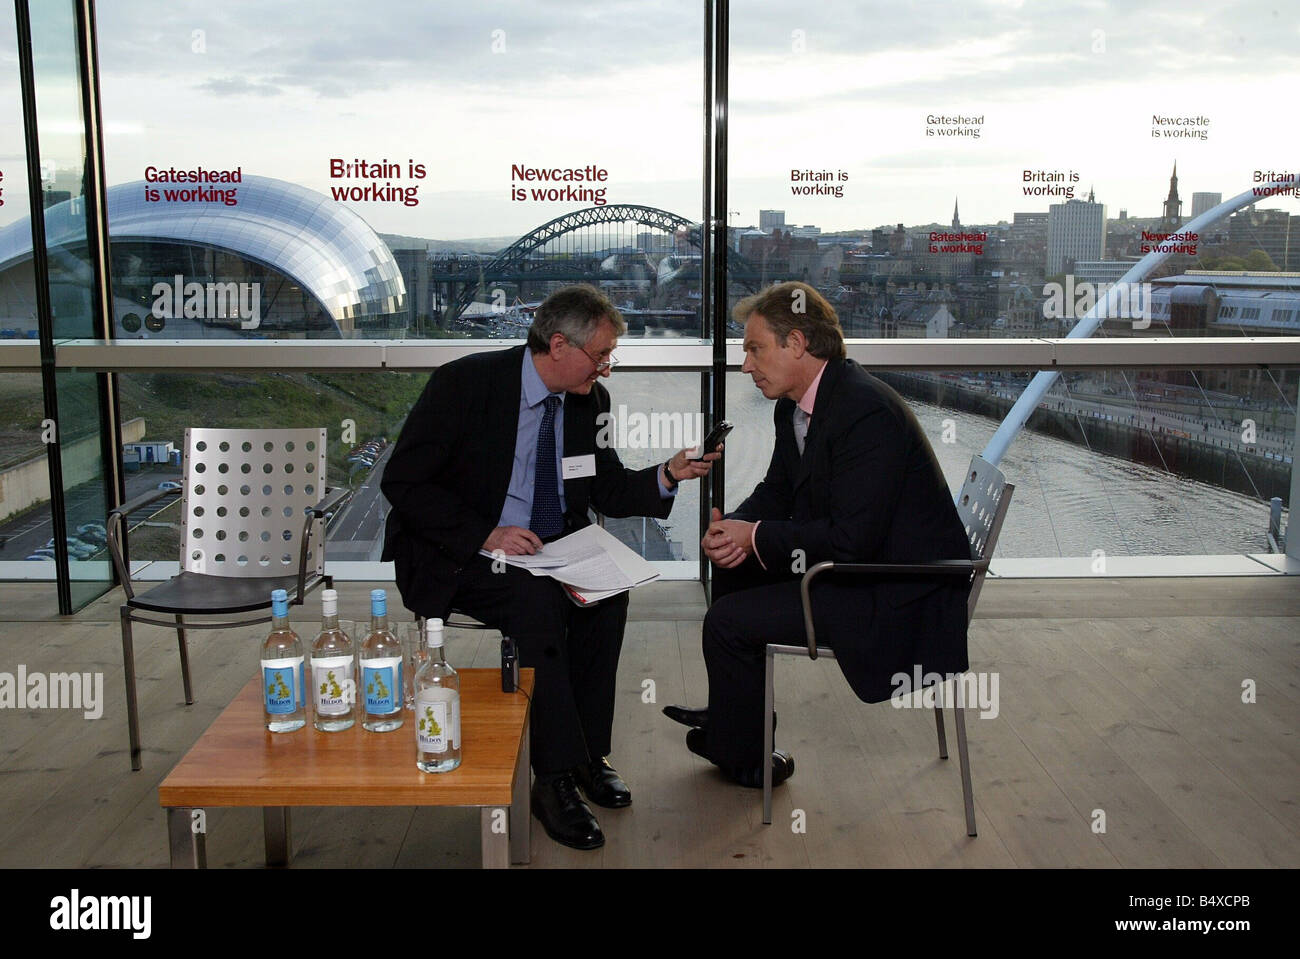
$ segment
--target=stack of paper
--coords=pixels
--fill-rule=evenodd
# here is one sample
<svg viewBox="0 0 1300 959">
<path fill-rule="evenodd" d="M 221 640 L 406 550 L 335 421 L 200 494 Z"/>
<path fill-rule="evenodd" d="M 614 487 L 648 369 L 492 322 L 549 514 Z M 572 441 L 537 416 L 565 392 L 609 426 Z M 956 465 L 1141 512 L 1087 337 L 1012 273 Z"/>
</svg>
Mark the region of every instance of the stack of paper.
<svg viewBox="0 0 1300 959">
<path fill-rule="evenodd" d="M 482 554 L 528 571 L 537 576 L 548 576 L 566 585 L 573 596 L 582 604 L 590 604 L 655 580 L 660 576 L 652 565 L 600 526 L 592 525 L 547 544 L 535 554 L 513 556 L 481 550 Z"/>
</svg>

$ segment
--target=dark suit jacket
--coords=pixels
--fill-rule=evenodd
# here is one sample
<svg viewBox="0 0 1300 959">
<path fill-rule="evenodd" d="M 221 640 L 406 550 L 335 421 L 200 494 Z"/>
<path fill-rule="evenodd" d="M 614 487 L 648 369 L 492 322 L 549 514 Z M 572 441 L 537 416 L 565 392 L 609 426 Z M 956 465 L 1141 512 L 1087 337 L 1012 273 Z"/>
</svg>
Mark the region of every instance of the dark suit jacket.
<svg viewBox="0 0 1300 959">
<path fill-rule="evenodd" d="M 792 569 L 797 550 L 803 550 L 803 570 L 819 562 L 901 563 L 970 558 L 969 544 L 937 460 L 916 418 L 898 394 L 853 361 L 831 359 L 823 371 L 802 459 L 798 452 L 792 424 L 793 400 L 779 399 L 774 412 L 776 439 L 772 460 L 765 478 L 731 516 L 760 521 L 754 546 L 769 570 Z M 968 668 L 966 600 L 969 592 L 969 577 L 865 579 L 825 574 L 815 582 L 812 593 L 818 640 L 832 647 L 847 680 L 861 700 L 875 702 L 890 698 L 894 673 L 911 673 L 917 663 L 924 672 L 959 672 Z"/>
<path fill-rule="evenodd" d="M 434 372 L 408 418 L 384 471 L 381 489 L 390 504 L 382 559 L 395 562 L 397 584 L 405 606 L 422 617 L 446 617 L 460 577 L 498 523 L 511 479 L 518 423 L 524 345 L 502 351 L 475 354 L 449 363 Z M 571 531 L 588 525 L 588 506 L 613 517 L 636 515 L 667 517 L 674 500 L 660 497 L 656 466 L 638 471 L 625 469 L 613 448 L 597 448 L 597 416 L 610 410 L 609 392 L 597 381 L 589 395 L 566 394 L 564 402 L 564 456 L 596 454 L 596 476 L 565 480 L 566 525 Z"/>
</svg>

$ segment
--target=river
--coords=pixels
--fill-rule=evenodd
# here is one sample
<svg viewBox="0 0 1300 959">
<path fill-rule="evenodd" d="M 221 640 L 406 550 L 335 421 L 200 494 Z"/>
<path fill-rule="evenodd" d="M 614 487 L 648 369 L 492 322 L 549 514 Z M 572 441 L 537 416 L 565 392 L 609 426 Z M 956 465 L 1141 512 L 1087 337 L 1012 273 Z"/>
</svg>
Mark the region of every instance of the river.
<svg viewBox="0 0 1300 959">
<path fill-rule="evenodd" d="M 1108 556 L 1267 553 L 1268 504 L 1210 485 L 1110 456 L 1090 453 L 1085 447 L 1022 430 L 999 466 L 1017 487 L 997 551 L 1004 558 L 1089 557 L 1100 549 Z M 766 471 L 773 443 L 772 407 L 745 374 L 730 373 L 727 380 L 728 418 L 736 425 L 725 450 L 727 503 L 734 507 L 754 486 Z M 980 416 L 909 400 L 953 489 L 959 485 L 971 456 L 981 453 L 999 423 Z M 616 373 L 606 381 L 614 407 L 645 413 L 687 410 L 698 405 L 698 373 Z M 698 558 L 698 485 L 685 483 L 667 524 L 670 538 L 681 543 L 683 559 Z M 619 450 L 626 465 L 641 466 L 666 459 L 672 449 Z M 945 420 L 952 420 L 951 443 L 942 443 Z"/>
</svg>

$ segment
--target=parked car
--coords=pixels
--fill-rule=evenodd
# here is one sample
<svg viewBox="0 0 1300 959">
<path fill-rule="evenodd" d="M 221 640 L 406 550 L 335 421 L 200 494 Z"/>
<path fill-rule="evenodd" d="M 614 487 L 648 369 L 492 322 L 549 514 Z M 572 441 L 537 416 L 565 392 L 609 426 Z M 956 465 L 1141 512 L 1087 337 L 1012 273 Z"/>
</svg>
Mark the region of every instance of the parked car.
<svg viewBox="0 0 1300 959">
<path fill-rule="evenodd" d="M 44 555 L 43 552 L 29 555 L 24 559 L 27 561 L 53 561 L 54 559 L 53 555 Z"/>
<path fill-rule="evenodd" d="M 70 536 L 66 538 L 66 543 L 69 554 L 78 559 L 83 559 L 88 557 L 98 551 L 98 547 L 84 543 L 78 539 Z M 53 548 L 53 539 L 47 543 L 47 548 Z"/>
<path fill-rule="evenodd" d="M 158 484 L 157 489 L 172 492 L 179 492 L 183 489 L 179 482 L 171 481 L 164 481 Z"/>
</svg>

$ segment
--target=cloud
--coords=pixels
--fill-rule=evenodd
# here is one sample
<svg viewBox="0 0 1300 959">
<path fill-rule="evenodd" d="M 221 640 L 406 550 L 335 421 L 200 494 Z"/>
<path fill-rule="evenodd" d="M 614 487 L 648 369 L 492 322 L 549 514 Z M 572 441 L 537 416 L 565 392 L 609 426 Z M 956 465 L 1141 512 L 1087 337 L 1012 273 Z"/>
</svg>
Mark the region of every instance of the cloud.
<svg viewBox="0 0 1300 959">
<path fill-rule="evenodd" d="M 269 96 L 293 90 L 331 99 L 419 86 L 524 99 L 542 96 L 552 83 L 594 86 L 644 65 L 669 66 L 695 79 L 702 73 L 703 14 L 694 1 L 542 0 L 533 3 L 485 2 L 462 6 L 406 0 L 373 0 L 369 3 L 315 0 L 308 18 L 297 5 L 235 0 L 175 0 L 169 3 L 120 2 L 97 9 L 103 72 L 171 80 L 216 94 Z M 1131 85 L 1182 70 L 1199 81 L 1221 76 L 1266 78 L 1293 69 L 1297 25 L 1280 14 L 1273 0 L 1247 0 L 1224 10 L 1198 11 L 1177 0 L 1053 0 L 1051 4 L 996 0 L 924 0 L 903 4 L 878 0 L 832 0 L 820 4 L 757 3 L 733 6 L 731 19 L 732 97 L 736 104 L 763 116 L 797 110 L 808 91 L 801 85 L 787 85 L 788 94 L 770 99 L 734 80 L 752 69 L 780 74 L 797 62 L 820 75 L 828 98 L 848 103 L 885 96 L 921 101 L 968 91 L 990 99 L 1043 90 L 1081 90 L 1109 78 Z M 202 30 L 204 53 L 194 52 L 193 36 Z M 804 53 L 792 51 L 796 31 L 803 37 Z"/>
<path fill-rule="evenodd" d="M 679 62 L 697 72 L 702 61 L 702 17 L 697 4 L 681 0 L 659 5 L 623 0 L 595 4 L 573 0 L 548 0 L 528 4 L 489 2 L 464 7 L 410 0 L 373 0 L 369 3 L 316 0 L 305 19 L 301 6 L 228 0 L 216 8 L 206 0 L 180 0 L 166 4 L 123 3 L 102 5 L 98 11 L 100 54 L 104 73 L 155 77 L 182 74 L 188 82 L 198 73 L 209 72 L 198 86 L 225 94 L 237 89 L 224 79 L 238 75 L 254 86 L 274 81 L 281 88 L 300 88 L 324 97 L 348 96 L 420 83 L 524 97 L 549 82 L 569 77 L 593 81 L 619 73 L 630 64 Z M 193 51 L 193 31 L 203 30 L 203 53 Z"/>
<path fill-rule="evenodd" d="M 252 95 L 263 97 L 279 96 L 285 91 L 278 85 L 250 80 L 245 77 L 225 77 L 221 78 L 211 78 L 196 84 L 196 89 L 222 96 Z"/>
</svg>

